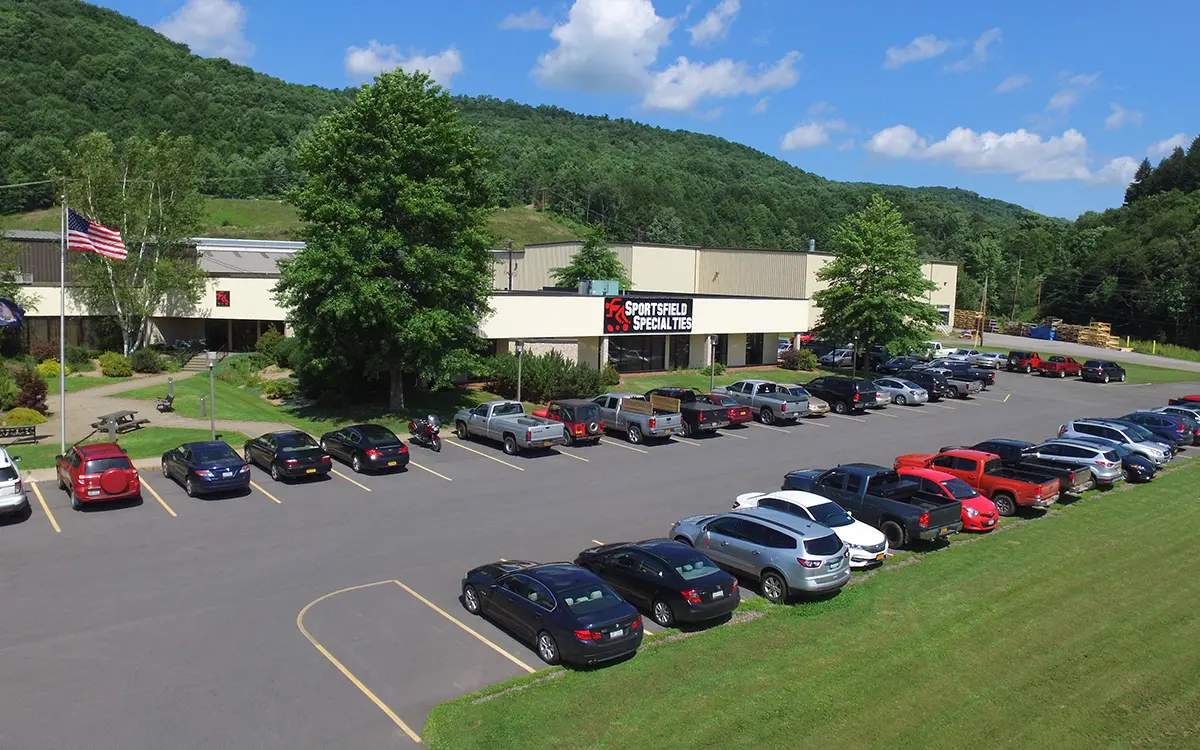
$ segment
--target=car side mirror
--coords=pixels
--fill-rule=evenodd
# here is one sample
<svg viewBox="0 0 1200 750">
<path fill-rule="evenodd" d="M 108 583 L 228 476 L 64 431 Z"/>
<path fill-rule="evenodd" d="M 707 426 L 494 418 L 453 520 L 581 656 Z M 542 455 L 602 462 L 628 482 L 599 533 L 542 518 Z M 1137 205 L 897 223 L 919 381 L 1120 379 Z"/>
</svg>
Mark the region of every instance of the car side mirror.
<svg viewBox="0 0 1200 750">
<path fill-rule="evenodd" d="M 61 454 L 59 454 L 55 456 L 55 460 L 56 462 L 61 460 L 65 457 Z"/>
<path fill-rule="evenodd" d="M 21 462 L 22 458 L 19 456 L 11 456 L 11 460 L 15 463 L 17 463 Z"/>
</svg>

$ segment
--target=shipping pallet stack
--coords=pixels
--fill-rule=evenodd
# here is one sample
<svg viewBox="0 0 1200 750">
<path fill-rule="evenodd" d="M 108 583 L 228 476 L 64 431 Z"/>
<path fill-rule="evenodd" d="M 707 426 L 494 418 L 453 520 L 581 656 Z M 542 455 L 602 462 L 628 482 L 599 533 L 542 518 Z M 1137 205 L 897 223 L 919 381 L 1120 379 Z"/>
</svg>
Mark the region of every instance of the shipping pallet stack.
<svg viewBox="0 0 1200 750">
<path fill-rule="evenodd" d="M 981 312 L 961 309 L 954 310 L 954 319 L 953 323 L 956 330 L 975 330 L 978 324 L 978 321 L 981 316 Z"/>
<path fill-rule="evenodd" d="M 1077 339 L 1079 343 L 1115 350 L 1120 350 L 1120 341 L 1119 337 L 1111 335 L 1111 327 L 1109 323 L 1092 322 L 1089 326 L 1080 330 Z"/>
</svg>

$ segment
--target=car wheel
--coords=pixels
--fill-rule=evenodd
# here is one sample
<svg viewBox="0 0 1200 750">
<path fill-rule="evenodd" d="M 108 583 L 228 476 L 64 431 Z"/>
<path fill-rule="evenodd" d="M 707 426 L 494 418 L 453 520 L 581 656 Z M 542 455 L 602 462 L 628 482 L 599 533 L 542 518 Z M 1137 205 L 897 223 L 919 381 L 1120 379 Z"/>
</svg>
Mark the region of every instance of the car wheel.
<svg viewBox="0 0 1200 750">
<path fill-rule="evenodd" d="M 514 437 L 510 435 L 506 435 L 503 440 L 503 449 L 504 453 L 510 456 L 515 456 L 518 452 L 518 447 Z"/>
<path fill-rule="evenodd" d="M 788 597 L 788 591 L 786 582 L 781 575 L 773 571 L 766 571 L 762 576 L 760 582 L 761 591 L 764 597 L 775 604 L 786 604 Z"/>
<path fill-rule="evenodd" d="M 564 445 L 569 446 L 573 446 L 575 443 L 574 437 L 571 431 L 564 426 Z"/>
<path fill-rule="evenodd" d="M 897 405 L 906 405 L 907 401 L 905 396 L 901 394 L 895 396 L 893 401 Z"/>
<path fill-rule="evenodd" d="M 775 416 L 772 409 L 764 407 L 760 412 L 760 419 L 764 424 L 771 425 L 775 423 Z"/>
<path fill-rule="evenodd" d="M 554 639 L 549 633 L 543 631 L 538 634 L 537 641 L 537 649 L 539 657 L 546 663 L 550 665 L 557 665 L 560 661 L 560 657 L 557 645 Z"/>
<path fill-rule="evenodd" d="M 634 425 L 630 425 L 627 431 L 627 438 L 629 443 L 634 444 L 640 444 L 643 440 L 643 436 L 640 427 L 635 424 Z"/>
<path fill-rule="evenodd" d="M 481 603 L 478 591 L 473 585 L 467 585 L 463 591 L 463 601 L 464 607 L 470 614 L 479 615 L 481 611 Z"/>
<path fill-rule="evenodd" d="M 319 444 L 320 444 L 321 450 L 327 453 L 329 453 L 326 440 L 322 439 Z"/>
<path fill-rule="evenodd" d="M 355 455 L 352 460 L 352 470 L 356 473 L 362 473 L 363 469 L 361 460 L 359 456 Z"/>
<path fill-rule="evenodd" d="M 455 431 L 458 438 L 461 440 L 465 441 L 469 439 L 469 434 L 466 423 L 461 421 L 456 423 Z"/>
<path fill-rule="evenodd" d="M 1122 373 L 1118 378 L 1118 382 L 1125 382 L 1126 378 L 1126 377 L 1125 373 Z"/>
<path fill-rule="evenodd" d="M 82 511 L 83 507 L 83 503 L 74 489 L 74 488 L 69 489 L 70 503 L 73 510 Z"/>
<path fill-rule="evenodd" d="M 1026 374 L 1030 374 L 1032 370 L 1032 366 L 1027 364 L 1024 369 L 1024 373 Z"/>
<path fill-rule="evenodd" d="M 161 465 L 161 470 L 162 474 L 165 479 L 170 479 L 170 475 L 167 462 L 164 460 Z"/>
<path fill-rule="evenodd" d="M 694 546 L 691 541 L 687 538 L 683 536 L 675 536 L 675 541 L 679 542 L 686 545 L 690 547 Z"/>
<path fill-rule="evenodd" d="M 658 624 L 663 627 L 672 627 L 674 623 L 674 617 L 671 608 L 665 601 L 658 600 L 653 603 L 652 612 L 652 618 Z"/>
<path fill-rule="evenodd" d="M 831 406 L 834 413 L 844 415 L 847 411 L 847 404 L 843 401 L 836 401 L 836 400 L 832 402 Z"/>
<path fill-rule="evenodd" d="M 195 489 L 193 479 L 189 476 L 185 481 L 184 490 L 185 488 L 185 494 L 189 497 L 195 497 Z"/>
<path fill-rule="evenodd" d="M 1105 374 L 1102 379 L 1102 382 L 1106 384 L 1110 382 L 1110 378 L 1109 375 Z"/>
<path fill-rule="evenodd" d="M 281 481 L 281 475 L 277 466 L 273 462 L 270 468 L 270 475 L 273 480 L 277 482 Z"/>
<path fill-rule="evenodd" d="M 683 436 L 687 437 L 691 437 L 693 434 L 693 429 L 690 423 L 685 419 L 681 421 L 681 427 Z"/>
<path fill-rule="evenodd" d="M 1059 370 L 1058 373 L 1060 379 L 1065 378 L 1066 376 L 1066 371 L 1064 370 Z"/>
<path fill-rule="evenodd" d="M 56 472 L 58 489 L 61 491 L 65 491 L 68 487 L 67 483 L 63 481 L 61 473 Z"/>
<path fill-rule="evenodd" d="M 905 547 L 907 539 L 904 529 L 898 524 L 892 521 L 887 521 L 882 524 L 881 529 L 887 540 L 889 549 L 901 549 Z"/>
<path fill-rule="evenodd" d="M 995 493 L 991 499 L 997 510 L 1000 515 L 1005 517 L 1009 517 L 1015 514 L 1016 510 L 1015 498 L 1007 493 L 1002 492 Z"/>
</svg>

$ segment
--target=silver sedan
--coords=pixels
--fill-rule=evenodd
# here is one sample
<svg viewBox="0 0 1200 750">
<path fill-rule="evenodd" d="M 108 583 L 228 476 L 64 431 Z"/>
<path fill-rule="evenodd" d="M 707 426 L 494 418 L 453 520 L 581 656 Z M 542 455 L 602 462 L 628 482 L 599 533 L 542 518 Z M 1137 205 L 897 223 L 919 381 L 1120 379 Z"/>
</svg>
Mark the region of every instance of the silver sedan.
<svg viewBox="0 0 1200 750">
<path fill-rule="evenodd" d="M 891 402 L 898 405 L 915 405 L 927 403 L 929 399 L 929 393 L 918 384 L 908 380 L 897 378 L 880 378 L 874 381 L 874 385 L 878 393 L 888 396 Z"/>
<path fill-rule="evenodd" d="M 969 359 L 970 363 L 976 367 L 995 369 L 1000 369 L 1006 364 L 1007 359 L 1005 354 L 998 352 L 983 352 Z"/>
</svg>

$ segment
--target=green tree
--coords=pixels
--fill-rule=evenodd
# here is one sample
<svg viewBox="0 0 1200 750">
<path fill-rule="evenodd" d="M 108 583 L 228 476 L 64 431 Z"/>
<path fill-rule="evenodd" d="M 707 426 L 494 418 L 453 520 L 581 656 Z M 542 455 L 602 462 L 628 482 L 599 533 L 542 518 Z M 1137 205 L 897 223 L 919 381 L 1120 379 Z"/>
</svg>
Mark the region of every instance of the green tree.
<svg viewBox="0 0 1200 750">
<path fill-rule="evenodd" d="M 1134 202 L 1145 195 L 1148 186 L 1148 182 L 1153 174 L 1153 168 L 1148 158 L 1144 158 L 1136 171 L 1131 183 L 1126 189 L 1124 201 L 1127 204 Z"/>
<path fill-rule="evenodd" d="M 567 266 L 552 269 L 551 273 L 557 287 L 576 288 L 581 281 L 594 280 L 618 280 L 623 288 L 628 288 L 630 283 L 627 272 L 616 254 L 609 248 L 604 227 L 600 225 L 593 225 L 585 231 L 582 245 Z"/>
<path fill-rule="evenodd" d="M 824 336 L 841 343 L 858 338 L 858 352 L 868 352 L 873 344 L 883 344 L 893 353 L 918 349 L 930 336 L 932 327 L 942 321 L 939 312 L 924 298 L 937 287 L 925 278 L 912 229 L 904 223 L 898 208 L 876 193 L 863 211 L 845 217 L 834 233 L 835 258 L 818 271 L 817 278 L 830 284 L 813 295 L 813 300 L 821 309 L 818 327 Z"/>
<path fill-rule="evenodd" d="M 378 76 L 373 83 L 362 86 L 352 104 L 323 118 L 301 147 L 298 161 L 307 174 L 290 198 L 307 223 L 307 247 L 284 265 L 276 292 L 301 340 L 320 343 L 308 364 L 317 376 L 389 377 L 391 408 L 404 409 L 404 383 L 420 377 L 439 382 L 479 364 L 477 326 L 486 309 L 493 275 L 488 228 L 487 155 L 477 144 L 476 132 L 460 118 L 450 97 L 425 75 L 396 71 Z"/>
<path fill-rule="evenodd" d="M 196 175 L 199 154 L 190 138 L 162 134 L 153 139 L 130 137 L 118 149 L 105 133 L 93 133 L 81 138 L 65 156 L 65 193 L 68 206 L 95 222 L 120 229 L 128 254 L 127 260 L 111 260 L 92 253 L 71 253 L 69 258 L 77 277 L 70 293 L 93 315 L 113 317 L 120 330 L 126 355 L 144 345 L 148 320 L 152 315 L 185 316 L 194 310 L 204 290 L 205 278 L 189 240 L 199 223 L 202 206 Z"/>
<path fill-rule="evenodd" d="M 657 214 L 647 230 L 647 240 L 654 243 L 679 245 L 684 243 L 684 224 L 673 208 L 667 207 Z"/>
</svg>

